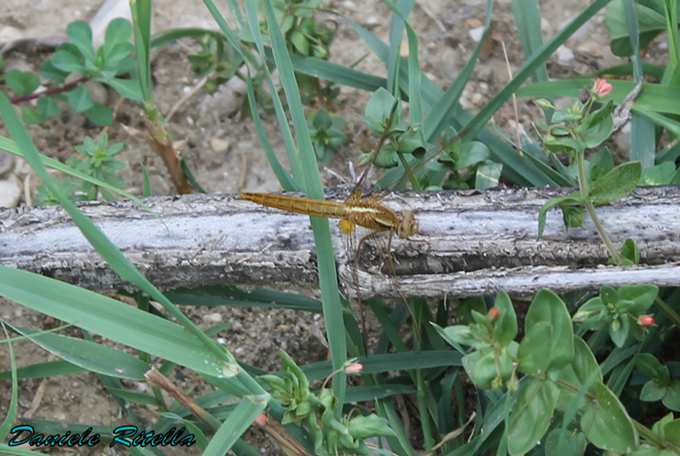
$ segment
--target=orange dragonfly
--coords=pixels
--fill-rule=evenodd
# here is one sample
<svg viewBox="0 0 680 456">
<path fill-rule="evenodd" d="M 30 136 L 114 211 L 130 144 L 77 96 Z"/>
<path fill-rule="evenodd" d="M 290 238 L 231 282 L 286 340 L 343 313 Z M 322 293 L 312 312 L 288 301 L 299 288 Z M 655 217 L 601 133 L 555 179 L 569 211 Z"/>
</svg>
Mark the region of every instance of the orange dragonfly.
<svg viewBox="0 0 680 456">
<path fill-rule="evenodd" d="M 407 210 L 399 212 L 393 210 L 379 203 L 380 196 L 362 197 L 362 186 L 377 155 L 387 137 L 397 106 L 396 102 L 392 112 L 388 118 L 383 133 L 373 154 L 358 182 L 352 194 L 343 202 L 320 200 L 301 197 L 263 193 L 241 192 L 239 197 L 259 204 L 291 212 L 306 214 L 311 216 L 340 219 L 339 226 L 342 232 L 349 236 L 351 246 L 351 237 L 359 226 L 366 228 L 369 232 L 359 242 L 353 252 L 349 252 L 354 270 L 355 281 L 358 281 L 357 268 L 357 259 L 363 243 L 383 232 L 389 232 L 386 252 L 382 252 L 385 256 L 389 275 L 393 275 L 393 266 L 390 254 L 392 239 L 395 234 L 402 239 L 407 239 L 418 233 L 418 222 L 413 212 Z M 405 175 L 404 179 L 408 178 L 418 169 L 439 153 L 463 137 L 464 133 L 459 135 L 435 153 L 429 155 Z M 357 294 L 361 310 L 361 297 L 356 282 Z M 394 277 L 391 277 L 398 291 L 398 286 Z M 363 328 L 363 312 L 361 318 Z M 400 180 L 398 184 L 404 182 Z"/>
</svg>

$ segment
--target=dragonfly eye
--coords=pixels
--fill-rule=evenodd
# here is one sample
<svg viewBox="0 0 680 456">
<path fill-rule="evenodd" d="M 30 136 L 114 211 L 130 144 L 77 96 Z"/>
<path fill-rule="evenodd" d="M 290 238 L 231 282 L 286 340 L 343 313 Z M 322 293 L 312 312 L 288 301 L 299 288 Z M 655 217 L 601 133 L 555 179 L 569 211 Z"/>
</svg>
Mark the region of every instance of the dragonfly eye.
<svg viewBox="0 0 680 456">
<path fill-rule="evenodd" d="M 397 229 L 397 233 L 400 238 L 405 239 L 409 238 L 411 236 L 416 234 L 418 230 L 418 222 L 415 218 L 414 214 L 410 211 L 403 211 L 401 215 L 402 215 L 402 220 Z"/>
</svg>

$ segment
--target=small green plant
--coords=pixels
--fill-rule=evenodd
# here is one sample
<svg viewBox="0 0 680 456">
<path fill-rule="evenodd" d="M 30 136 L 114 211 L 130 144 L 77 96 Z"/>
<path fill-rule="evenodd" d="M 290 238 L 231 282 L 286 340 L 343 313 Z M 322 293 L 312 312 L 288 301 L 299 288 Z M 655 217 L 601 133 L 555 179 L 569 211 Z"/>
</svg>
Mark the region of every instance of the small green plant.
<svg viewBox="0 0 680 456">
<path fill-rule="evenodd" d="M 380 88 L 374 94 L 367 105 L 364 118 L 370 130 L 377 136 L 385 135 L 385 142 L 372 163 L 379 167 L 391 168 L 402 164 L 407 171 L 401 179 L 410 178 L 414 189 L 440 190 L 445 189 L 468 189 L 472 188 L 483 189 L 498 186 L 503 165 L 492 161 L 489 147 L 479 141 L 460 142 L 461 135 L 452 127 L 446 128 L 442 139 L 443 147 L 429 144 L 424 139 L 422 127 L 401 120 L 400 110 L 395 108 L 396 98 L 384 89 Z M 421 165 L 427 163 L 426 172 L 416 176 L 409 171 L 410 163 L 423 158 L 428 150 L 428 157 Z M 373 153 L 364 153 L 359 158 L 359 165 L 363 166 L 371 161 Z M 388 132 L 384 133 L 389 120 L 390 126 Z M 428 160 L 436 156 L 438 160 Z"/>
<path fill-rule="evenodd" d="M 525 336 L 519 343 L 514 340 L 518 331 L 516 315 L 509 297 L 503 292 L 499 293 L 492 308 L 487 312 L 481 313 L 482 307 L 468 309 L 472 322 L 467 325 L 438 328 L 443 337 L 464 354 L 463 363 L 465 370 L 476 386 L 484 390 L 500 390 L 505 386 L 509 393 L 518 392 L 508 399 L 509 411 L 507 438 L 508 451 L 512 456 L 523 454 L 531 450 L 546 436 L 546 444 L 554 447 L 545 454 L 554 454 L 555 440 L 574 439 L 579 443 L 571 454 L 582 454 L 586 441 L 605 451 L 624 453 L 639 447 L 636 426 L 617 396 L 603 381 L 603 377 L 594 355 L 583 339 L 574 335 L 571 318 L 564 302 L 550 290 L 542 290 L 537 294 L 527 311 L 525 319 Z M 637 314 L 650 306 L 659 288 L 652 286 L 630 287 L 620 288 L 617 306 L 629 301 L 627 312 Z M 467 353 L 460 345 L 472 346 L 473 352 Z M 519 380 L 518 373 L 525 374 Z"/>
<path fill-rule="evenodd" d="M 630 260 L 623 258 L 604 230 L 595 211 L 595 206 L 606 204 L 619 200 L 627 195 L 638 185 L 642 172 L 641 164 L 635 161 L 627 162 L 613 168 L 613 160 L 606 149 L 596 154 L 589 167 L 585 157 L 586 150 L 598 147 L 614 132 L 613 102 L 598 103 L 613 91 L 613 86 L 603 79 L 597 79 L 590 90 L 583 90 L 584 96 L 562 110 L 557 110 L 553 113 L 550 124 L 538 123 L 539 128 L 546 132 L 543 138 L 544 146 L 548 152 L 568 154 L 569 165 L 578 182 L 579 190 L 568 195 L 551 199 L 541 209 L 539 215 L 539 239 L 544 229 L 548 209 L 558 205 L 562 210 L 566 227 L 577 227 L 582 225 L 584 219 L 581 207 L 586 209 L 611 255 L 615 264 L 633 264 Z M 556 109 L 548 100 L 540 99 L 535 102 L 542 109 Z"/>
<path fill-rule="evenodd" d="M 392 430 L 384 420 L 375 414 L 351 416 L 354 414 L 339 416 L 334 411 L 337 407 L 337 399 L 332 389 L 323 387 L 317 395 L 311 391 L 309 381 L 304 373 L 284 351 L 280 349 L 283 377 L 275 375 L 264 375 L 259 378 L 266 382 L 272 390 L 272 397 L 287 409 L 281 421 L 281 425 L 292 424 L 303 427 L 313 436 L 315 453 L 322 456 L 358 454 L 368 456 L 372 454 L 364 442 L 368 438 L 380 436 L 396 436 Z M 347 373 L 357 373 L 361 371 L 362 365 L 350 360 L 342 370 Z"/>
<path fill-rule="evenodd" d="M 85 138 L 84 142 L 82 146 L 76 146 L 76 150 L 87 159 L 83 160 L 75 158 L 71 158 L 67 160 L 67 164 L 75 169 L 118 188 L 122 188 L 126 185 L 124 181 L 114 174 L 115 172 L 126 167 L 125 163 L 119 160 L 114 159 L 124 148 L 123 143 L 116 143 L 107 148 L 108 139 L 108 135 L 104 132 L 96 142 L 91 138 Z M 100 192 L 103 198 L 108 201 L 115 201 L 114 196 L 108 191 L 89 182 L 83 181 L 81 185 L 81 190 L 86 194 L 88 199 L 95 200 Z"/>
<path fill-rule="evenodd" d="M 325 108 L 320 108 L 308 120 L 310 134 L 315 151 L 320 164 L 324 166 L 329 163 L 336 149 L 346 141 L 347 137 L 342 131 L 346 124 L 346 122 L 343 118 L 331 115 Z"/>
<path fill-rule="evenodd" d="M 641 401 L 651 402 L 662 401 L 664 406 L 673 411 L 680 412 L 680 380 L 671 377 L 669 369 L 680 370 L 680 363 L 676 362 L 670 362 L 662 365 L 654 355 L 647 353 L 642 353 L 635 356 L 635 364 L 638 370 L 650 380 L 644 384 L 640 394 Z"/>
<path fill-rule="evenodd" d="M 646 329 L 654 323 L 653 317 L 647 315 L 647 311 L 651 307 L 658 292 L 658 287 L 650 285 L 639 285 L 637 286 L 624 286 L 617 290 L 609 286 L 603 286 L 600 290 L 600 296 L 592 298 L 582 305 L 574 316 L 573 321 L 577 323 L 580 328 L 587 330 L 594 330 L 607 329 L 610 337 L 617 347 L 621 347 L 625 345 L 629 335 L 640 341 L 646 333 Z"/>
<path fill-rule="evenodd" d="M 42 123 L 49 117 L 57 115 L 62 111 L 56 102 L 67 102 L 75 112 L 84 112 L 91 121 L 98 125 L 109 125 L 113 119 L 111 108 L 93 101 L 85 82 L 96 81 L 111 87 L 124 97 L 135 100 L 140 100 L 139 84 L 135 81 L 117 77 L 132 70 L 133 61 L 130 54 L 133 48 L 129 41 L 132 31 L 129 21 L 119 18 L 112 21 L 107 27 L 104 44 L 95 51 L 92 44 L 92 32 L 88 23 L 81 21 L 71 22 L 66 29 L 69 42 L 59 46 L 53 58 L 43 62 L 40 71 L 41 75 L 55 84 L 51 87 L 38 91 L 41 82 L 36 74 L 14 69 L 5 74 L 5 83 L 17 96 L 11 100 L 13 104 L 22 104 L 23 119 L 28 123 Z M 25 103 L 37 99 L 36 110 Z"/>
<path fill-rule="evenodd" d="M 221 36 L 211 33 L 207 33 L 197 41 L 201 48 L 199 51 L 188 54 L 187 57 L 190 63 L 191 70 L 199 77 L 210 76 L 204 87 L 208 94 L 213 94 L 219 90 L 219 86 L 225 83 L 232 77 L 237 74 L 239 67 L 243 64 L 243 60 L 239 53 L 235 51 L 232 45 Z"/>
<path fill-rule="evenodd" d="M 74 193 L 78 190 L 79 185 L 70 178 L 65 178 L 57 182 L 58 190 L 72 202 L 82 201 L 87 199 L 86 195 Z M 54 192 L 52 192 L 44 183 L 37 188 L 37 192 L 34 196 L 35 201 L 33 205 L 58 205 L 60 204 Z"/>
</svg>

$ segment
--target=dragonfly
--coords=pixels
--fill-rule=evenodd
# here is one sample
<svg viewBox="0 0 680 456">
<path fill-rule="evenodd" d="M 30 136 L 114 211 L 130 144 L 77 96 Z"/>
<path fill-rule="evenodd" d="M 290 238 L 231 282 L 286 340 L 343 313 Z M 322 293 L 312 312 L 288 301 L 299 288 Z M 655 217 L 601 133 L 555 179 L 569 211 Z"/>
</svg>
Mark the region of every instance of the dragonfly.
<svg viewBox="0 0 680 456">
<path fill-rule="evenodd" d="M 408 210 L 395 211 L 379 202 L 384 194 L 363 197 L 362 188 L 373 164 L 387 137 L 398 103 L 395 104 L 386 122 L 385 128 L 369 161 L 363 165 L 365 169 L 350 196 L 343 202 L 320 200 L 286 195 L 248 192 L 241 192 L 239 197 L 261 205 L 287 211 L 319 217 L 340 219 L 339 228 L 348 237 L 350 247 L 357 226 L 364 227 L 368 232 L 348 254 L 352 257 L 352 263 L 361 317 L 362 332 L 366 334 L 358 282 L 357 261 L 363 244 L 370 239 L 377 237 L 381 233 L 388 232 L 387 252 L 381 252 L 386 259 L 388 274 L 405 303 L 406 299 L 400 291 L 397 283 L 393 276 L 393 261 L 390 255 L 392 240 L 395 235 L 402 239 L 408 239 L 418 234 L 419 224 L 413 212 Z M 428 154 L 418 165 L 411 168 L 397 184 L 402 183 L 432 158 L 467 134 L 463 132 L 450 141 L 435 153 Z M 420 335 L 418 327 L 414 325 L 419 339 Z M 411 316 L 415 325 L 415 318 L 411 312 Z M 411 310 L 407 304 L 407 309 Z"/>
</svg>

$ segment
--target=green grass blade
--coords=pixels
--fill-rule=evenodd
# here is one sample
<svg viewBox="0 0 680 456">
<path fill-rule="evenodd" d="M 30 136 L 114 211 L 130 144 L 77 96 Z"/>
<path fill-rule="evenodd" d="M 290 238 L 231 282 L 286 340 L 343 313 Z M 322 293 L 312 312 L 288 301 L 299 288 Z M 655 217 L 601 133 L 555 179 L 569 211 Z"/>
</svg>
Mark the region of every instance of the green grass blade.
<svg viewBox="0 0 680 456">
<path fill-rule="evenodd" d="M 400 53 L 403 31 L 406 27 L 409 48 L 408 65 L 408 76 L 411 83 L 408 87 L 409 107 L 410 122 L 414 125 L 421 125 L 423 118 L 421 95 L 420 90 L 422 74 L 418 59 L 418 39 L 413 29 L 408 22 L 407 17 L 414 5 L 415 0 L 399 0 L 396 5 L 389 0 L 382 0 L 393 12 L 390 34 L 390 45 L 388 61 L 388 81 L 394 83 L 394 87 L 387 88 L 399 99 L 399 71 L 401 58 Z"/>
<path fill-rule="evenodd" d="M 136 70 L 139 81 L 143 99 L 147 101 L 151 100 L 153 96 L 150 62 L 151 28 L 151 0 L 136 0 L 131 2 L 130 8 L 132 12 Z"/>
<path fill-rule="evenodd" d="M 11 372 L 11 389 L 10 401 L 5 418 L 0 426 L 0 440 L 4 441 L 10 431 L 15 418 L 16 417 L 18 401 L 18 381 L 16 361 L 12 343 L 8 343 Z M 5 338 L 8 338 L 8 334 L 4 325 L 1 326 L 5 334 Z"/>
<path fill-rule="evenodd" d="M 526 58 L 529 60 L 534 53 L 543 43 L 541 31 L 541 18 L 540 5 L 538 0 L 512 0 L 513 11 L 518 32 L 521 44 Z M 536 82 L 548 80 L 548 75 L 545 63 L 541 63 L 536 69 L 531 78 Z"/>
<path fill-rule="evenodd" d="M 264 289 L 258 289 L 248 292 L 229 286 L 204 286 L 191 289 L 180 288 L 169 292 L 164 292 L 166 296 L 176 304 L 202 306 L 226 306 L 276 308 L 283 308 L 318 313 L 322 313 L 322 304 L 317 300 L 306 296 Z"/>
<path fill-rule="evenodd" d="M 54 377 L 62 375 L 68 375 L 76 373 L 86 372 L 88 370 L 65 361 L 60 361 L 56 361 L 34 364 L 23 368 L 17 369 L 17 374 L 18 378 L 37 378 Z M 6 379 L 11 378 L 12 372 L 10 371 L 0 372 L 0 379 Z"/>
<path fill-rule="evenodd" d="M 431 143 L 435 143 L 444 130 L 451 122 L 460 106 L 459 101 L 461 95 L 471 75 L 487 36 L 491 20 L 493 8 L 493 0 L 487 0 L 487 12 L 485 20 L 484 31 L 483 35 L 463 69 L 450 86 L 438 100 L 433 104 L 424 121 L 424 136 L 426 140 Z"/>
<path fill-rule="evenodd" d="M 210 443 L 203 453 L 203 456 L 223 456 L 236 444 L 240 437 L 251 425 L 255 419 L 266 407 L 266 403 L 251 396 L 246 396 L 241 400 L 236 408 L 222 424 L 213 437 Z"/>
<path fill-rule="evenodd" d="M 2 266 L 0 270 L 0 295 L 32 309 L 135 348 L 184 365 L 200 372 L 221 376 L 224 361 L 205 348 L 203 343 L 181 326 L 93 292 L 43 276 Z"/>
<path fill-rule="evenodd" d="M 294 179 L 298 188 L 307 189 L 308 196 L 312 198 L 306 186 L 305 174 L 301 160 L 300 152 L 291 131 L 283 104 L 278 94 L 278 89 L 267 66 L 262 67 L 269 85 L 271 95 L 280 129 L 291 167 Z M 254 2 L 246 2 L 245 6 L 247 23 L 255 40 L 256 46 L 261 55 L 264 55 L 264 41 L 260 27 L 257 6 Z M 293 116 L 294 114 L 294 108 L 288 106 Z M 277 54 L 276 49 L 274 49 L 274 55 L 275 61 Z M 283 43 L 284 52 L 288 52 Z M 273 32 L 270 29 L 270 38 Z"/>
<path fill-rule="evenodd" d="M 0 453 L 11 456 L 42 456 L 45 454 L 41 452 L 36 452 L 28 450 L 14 446 L 10 446 L 6 444 L 0 444 Z"/>
<path fill-rule="evenodd" d="M 64 196 L 54 180 L 47 172 L 40 160 L 38 152 L 27 130 L 20 120 L 15 109 L 4 94 L 0 93 L 0 114 L 5 122 L 5 126 L 15 140 L 27 160 L 59 202 L 69 214 L 82 233 L 95 249 L 105 260 L 111 268 L 125 280 L 135 285 L 148 294 L 153 299 L 157 301 L 186 328 L 190 330 L 199 341 L 212 352 L 209 356 L 215 357 L 225 363 L 230 364 L 232 358 L 225 352 L 224 348 L 208 337 L 189 319 L 170 302 L 157 288 L 152 285 L 96 226 L 91 220 L 87 217 L 70 201 Z M 260 394 L 265 390 L 245 373 L 240 379 L 253 393 Z M 68 307 L 68 295 L 63 294 L 59 303 Z M 6 268 L 2 268 L 6 278 L 12 274 Z M 38 281 L 38 277 L 34 277 L 27 282 Z M 75 322 L 77 318 L 69 321 Z"/>
<path fill-rule="evenodd" d="M 282 35 L 275 18 L 273 9 L 269 1 L 265 1 L 265 10 L 272 43 L 272 49 L 288 104 L 298 140 L 299 152 L 304 175 L 305 190 L 310 198 L 323 199 L 324 195 L 315 152 L 312 144 L 291 61 Z M 347 346 L 342 311 L 342 306 L 340 302 L 335 257 L 331 239 L 328 219 L 310 218 L 314 235 L 318 262 L 320 286 L 328 339 L 334 368 L 340 370 L 347 357 Z M 346 382 L 345 374 L 333 377 L 333 387 L 340 405 L 343 401 Z"/>
<path fill-rule="evenodd" d="M 272 168 L 283 188 L 288 191 L 294 191 L 302 189 L 292 178 L 288 172 L 283 167 L 276 156 L 264 129 L 262 121 L 258 111 L 257 100 L 255 95 L 250 67 L 246 65 L 247 76 L 246 81 L 249 104 L 258 135 L 265 151 L 265 153 Z M 211 0 L 203 0 L 206 6 L 229 42 L 244 60 L 248 60 L 236 37 L 231 30 L 225 19 L 215 5 Z M 240 19 L 240 9 L 238 16 Z M 243 21 L 239 19 L 239 24 Z"/>
<path fill-rule="evenodd" d="M 643 168 L 652 167 L 655 161 L 655 148 L 656 142 L 654 126 L 650 120 L 634 112 L 633 111 L 631 122 L 630 147 L 630 161 L 640 161 Z M 633 71 L 634 81 L 638 83 L 643 81 L 643 77 L 642 62 L 640 54 L 640 40 L 637 15 L 633 0 L 623 0 L 622 4 L 629 36 L 633 51 Z"/>
<path fill-rule="evenodd" d="M 144 381 L 144 375 L 151 367 L 137 358 L 119 350 L 89 341 L 51 333 L 36 334 L 40 332 L 29 328 L 13 327 L 19 333 L 27 336 L 44 349 L 68 362 L 93 372 L 114 377 Z"/>
</svg>

